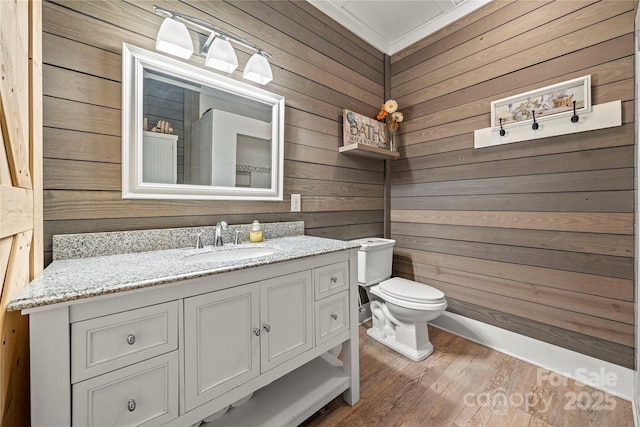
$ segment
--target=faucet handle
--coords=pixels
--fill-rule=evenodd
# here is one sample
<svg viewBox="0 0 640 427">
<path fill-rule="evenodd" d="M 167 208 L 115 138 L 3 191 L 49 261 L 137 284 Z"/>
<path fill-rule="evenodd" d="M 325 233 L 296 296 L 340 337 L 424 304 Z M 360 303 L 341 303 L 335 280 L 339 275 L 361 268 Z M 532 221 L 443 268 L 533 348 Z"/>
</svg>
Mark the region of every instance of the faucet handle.
<svg viewBox="0 0 640 427">
<path fill-rule="evenodd" d="M 203 246 L 201 236 L 202 233 L 198 233 L 196 239 L 195 247 L 196 249 L 200 249 L 204 247 Z"/>
<path fill-rule="evenodd" d="M 241 232 L 241 230 L 237 229 L 235 231 L 235 237 L 234 244 L 236 244 L 236 246 L 239 242 L 239 235 Z"/>
</svg>

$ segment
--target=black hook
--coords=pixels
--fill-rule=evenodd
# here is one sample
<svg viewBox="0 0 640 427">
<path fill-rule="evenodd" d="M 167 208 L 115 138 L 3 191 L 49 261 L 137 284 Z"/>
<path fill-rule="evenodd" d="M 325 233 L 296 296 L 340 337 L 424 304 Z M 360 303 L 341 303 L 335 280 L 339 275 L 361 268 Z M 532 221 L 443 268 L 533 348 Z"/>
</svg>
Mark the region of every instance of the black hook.
<svg viewBox="0 0 640 427">
<path fill-rule="evenodd" d="M 571 117 L 571 121 L 572 123 L 576 123 L 579 121 L 579 117 L 576 112 L 576 101 L 573 101 L 573 116 Z"/>
<path fill-rule="evenodd" d="M 532 110 L 533 114 L 533 121 L 532 128 L 533 130 L 537 130 L 539 127 L 539 125 L 536 120 L 535 115 L 535 110 Z"/>
<path fill-rule="evenodd" d="M 504 119 L 500 118 L 499 120 L 500 124 L 500 130 L 499 132 L 500 136 L 505 136 L 506 132 L 503 128 L 502 124 L 502 120 Z"/>
</svg>

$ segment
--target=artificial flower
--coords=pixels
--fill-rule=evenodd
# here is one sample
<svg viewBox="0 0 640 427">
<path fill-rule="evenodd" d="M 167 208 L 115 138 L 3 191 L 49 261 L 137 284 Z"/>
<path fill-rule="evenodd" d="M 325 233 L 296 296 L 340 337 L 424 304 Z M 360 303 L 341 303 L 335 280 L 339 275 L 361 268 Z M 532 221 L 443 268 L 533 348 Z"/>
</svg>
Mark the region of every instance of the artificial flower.
<svg viewBox="0 0 640 427">
<path fill-rule="evenodd" d="M 389 132 L 388 149 L 393 151 L 397 151 L 396 133 L 399 127 L 399 123 L 403 121 L 404 117 L 401 112 L 397 111 L 398 105 L 397 101 L 390 99 L 385 102 L 382 106 L 375 119 L 383 121 L 384 122 Z"/>
<path fill-rule="evenodd" d="M 404 117 L 401 112 L 397 111 L 398 105 L 397 101 L 390 99 L 385 102 L 382 106 L 376 117 L 377 121 L 378 120 L 384 121 L 386 125 L 389 130 L 396 131 L 399 126 L 398 124 L 403 121 Z"/>
<path fill-rule="evenodd" d="M 402 113 L 397 111 L 393 112 L 395 113 L 392 113 L 392 120 L 398 123 L 402 122 L 404 117 Z"/>
<path fill-rule="evenodd" d="M 392 99 L 389 100 L 385 102 L 383 109 L 390 114 L 396 112 L 398 105 L 396 101 Z"/>
</svg>

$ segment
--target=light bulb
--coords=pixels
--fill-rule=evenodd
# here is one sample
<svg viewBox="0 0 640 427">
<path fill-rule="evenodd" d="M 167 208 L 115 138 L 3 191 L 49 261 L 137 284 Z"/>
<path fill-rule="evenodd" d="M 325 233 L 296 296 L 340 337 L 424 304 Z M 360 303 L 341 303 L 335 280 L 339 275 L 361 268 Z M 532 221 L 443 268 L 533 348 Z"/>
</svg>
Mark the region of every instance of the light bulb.
<svg viewBox="0 0 640 427">
<path fill-rule="evenodd" d="M 271 68 L 267 58 L 258 52 L 250 58 L 245 67 L 243 75 L 244 78 L 255 82 L 264 85 L 271 81 L 273 77 Z"/>
<path fill-rule="evenodd" d="M 193 53 L 193 43 L 187 28 L 184 24 L 170 18 L 165 18 L 158 33 L 156 43 L 156 49 L 184 59 L 189 59 Z"/>
<path fill-rule="evenodd" d="M 216 36 L 210 46 L 206 57 L 205 66 L 213 68 L 229 73 L 231 73 L 238 67 L 238 61 L 234 50 L 229 41 Z"/>
</svg>

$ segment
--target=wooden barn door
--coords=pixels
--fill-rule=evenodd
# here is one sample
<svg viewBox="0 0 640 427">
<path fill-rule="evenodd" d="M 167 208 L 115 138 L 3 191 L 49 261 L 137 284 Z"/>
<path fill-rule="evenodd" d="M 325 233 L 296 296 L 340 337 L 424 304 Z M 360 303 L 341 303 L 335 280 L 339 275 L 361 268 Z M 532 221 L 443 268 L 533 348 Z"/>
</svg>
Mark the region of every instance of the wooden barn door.
<svg viewBox="0 0 640 427">
<path fill-rule="evenodd" d="M 6 308 L 10 300 L 32 279 L 42 270 L 43 263 L 42 228 L 42 75 L 41 52 L 41 14 L 42 6 L 40 0 L 0 0 L 0 123 L 1 127 L 0 162 L 0 275 L 3 279 L 0 300 L 0 421 L 1 427 L 29 425 L 29 363 L 28 318 L 17 312 L 7 312 Z"/>
</svg>

